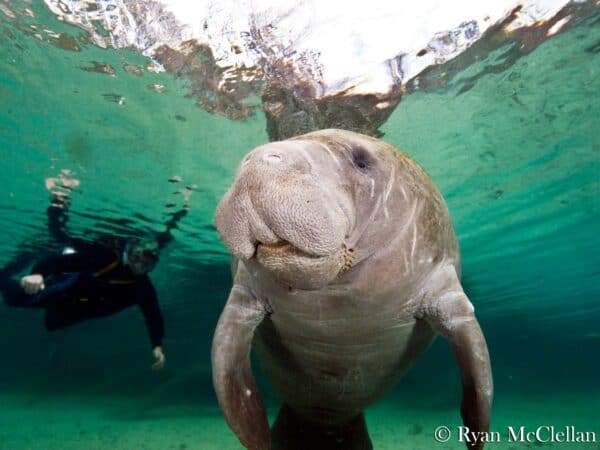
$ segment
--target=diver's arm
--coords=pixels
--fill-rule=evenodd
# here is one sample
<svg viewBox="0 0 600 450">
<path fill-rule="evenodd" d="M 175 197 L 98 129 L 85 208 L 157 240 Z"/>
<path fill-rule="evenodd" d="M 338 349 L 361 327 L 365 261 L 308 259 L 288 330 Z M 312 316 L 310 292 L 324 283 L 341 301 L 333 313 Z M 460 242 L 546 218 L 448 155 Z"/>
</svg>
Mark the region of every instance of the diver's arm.
<svg viewBox="0 0 600 450">
<path fill-rule="evenodd" d="M 40 274 L 44 276 L 66 272 L 72 272 L 81 265 L 81 254 L 74 254 L 65 255 L 59 254 L 53 255 L 40 259 L 33 267 L 31 271 L 32 274 Z"/>
<path fill-rule="evenodd" d="M 157 234 L 157 239 L 158 248 L 162 249 L 174 239 L 171 232 L 175 228 L 176 228 L 179 221 L 183 219 L 188 213 L 188 208 L 186 207 L 178 211 L 171 214 L 169 220 L 165 224 L 166 230 Z"/>
<path fill-rule="evenodd" d="M 27 294 L 34 294 L 46 288 L 46 278 L 53 275 L 68 273 L 72 273 L 93 272 L 99 268 L 111 263 L 115 256 L 109 249 L 99 246 L 88 245 L 82 245 L 76 250 L 70 247 L 66 247 L 61 254 L 54 254 L 41 259 L 34 265 L 29 275 L 25 276 L 21 279 L 21 285 Z"/>
<path fill-rule="evenodd" d="M 55 274 L 71 271 L 66 269 L 76 265 L 76 260 L 69 255 L 69 257 L 65 257 L 62 255 L 53 255 L 42 259 L 37 262 L 32 269 L 30 274 L 22 277 L 20 283 L 21 286 L 25 292 L 30 295 L 36 294 L 45 289 L 46 285 L 45 277 Z"/>
<path fill-rule="evenodd" d="M 109 249 L 99 245 L 87 244 L 80 244 L 73 247 L 65 247 L 61 253 L 53 254 L 42 259 L 37 262 L 32 269 L 31 273 L 46 276 L 56 274 L 72 272 L 93 271 L 103 267 L 110 263 L 117 256 Z"/>
<path fill-rule="evenodd" d="M 140 282 L 138 289 L 138 303 L 142 311 L 146 324 L 150 338 L 155 362 L 152 367 L 155 371 L 163 368 L 165 361 L 165 357 L 163 352 L 162 343 L 164 336 L 164 323 L 157 296 L 155 289 L 147 275 L 144 280 Z"/>
<path fill-rule="evenodd" d="M 60 207 L 52 203 L 46 210 L 47 217 L 48 231 L 51 237 L 58 242 L 66 243 L 71 239 L 66 231 L 66 224 L 68 220 L 67 207 L 65 206 Z"/>
</svg>

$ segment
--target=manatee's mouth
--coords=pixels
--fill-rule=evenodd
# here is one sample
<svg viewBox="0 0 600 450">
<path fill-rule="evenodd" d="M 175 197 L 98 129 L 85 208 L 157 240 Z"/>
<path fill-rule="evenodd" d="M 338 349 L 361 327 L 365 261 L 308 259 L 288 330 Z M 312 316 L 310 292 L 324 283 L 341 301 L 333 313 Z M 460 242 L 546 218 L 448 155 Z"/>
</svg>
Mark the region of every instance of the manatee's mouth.
<svg viewBox="0 0 600 450">
<path fill-rule="evenodd" d="M 259 262 L 263 261 L 267 258 L 288 257 L 293 256 L 297 258 L 318 259 L 327 257 L 329 255 L 319 255 L 307 252 L 295 246 L 287 240 L 281 240 L 273 243 L 269 243 L 257 242 L 256 244 L 254 256 Z"/>
<path fill-rule="evenodd" d="M 287 240 L 281 240 L 271 243 L 257 243 L 252 260 L 272 274 L 278 281 L 290 287 L 301 289 L 319 289 L 335 278 L 343 268 L 344 264 L 341 249 L 336 249 L 326 254 L 316 255 L 305 251 L 297 247 Z"/>
<path fill-rule="evenodd" d="M 266 243 L 258 242 L 256 246 L 258 251 L 259 246 L 262 250 L 272 251 L 278 251 L 282 249 L 288 249 L 297 248 L 287 241 L 283 240 L 273 243 Z"/>
</svg>

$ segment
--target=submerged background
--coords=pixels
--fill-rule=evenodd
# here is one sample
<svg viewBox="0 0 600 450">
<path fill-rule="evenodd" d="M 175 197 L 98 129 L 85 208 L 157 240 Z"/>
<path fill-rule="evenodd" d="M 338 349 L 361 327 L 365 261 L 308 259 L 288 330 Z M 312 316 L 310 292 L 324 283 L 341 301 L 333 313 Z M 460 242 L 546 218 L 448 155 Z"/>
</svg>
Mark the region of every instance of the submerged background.
<svg viewBox="0 0 600 450">
<path fill-rule="evenodd" d="M 238 162 L 251 148 L 268 141 L 265 117 L 259 112 L 240 122 L 207 113 L 187 97 L 188 82 L 170 75 L 142 70 L 148 59 L 130 50 L 103 49 L 67 38 L 53 46 L 42 40 L 44 26 L 77 38 L 83 31 L 60 23 L 42 6 L 30 5 L 36 17 L 31 23 L 0 13 L 0 227 L 0 266 L 22 249 L 40 253 L 49 247 L 44 213 L 49 200 L 43 179 L 69 168 L 82 183 L 72 195 L 69 229 L 74 236 L 159 232 L 168 213 L 183 205 L 182 188 L 191 187 L 190 213 L 180 224 L 152 276 L 164 309 L 167 330 L 165 371 L 153 374 L 148 340 L 141 315 L 134 309 L 113 317 L 81 324 L 54 336 L 44 332 L 41 312 L 0 308 L 0 449 L 234 449 L 240 446 L 220 414 L 212 388 L 208 355 L 213 331 L 230 286 L 228 255 L 213 226 L 213 209 L 231 181 Z M 596 14 L 507 66 L 505 46 L 461 72 L 441 90 L 407 94 L 381 129 L 384 139 L 412 155 L 438 183 L 450 208 L 462 248 L 464 285 L 475 307 L 490 348 L 496 390 L 491 429 L 505 435 L 506 426 L 575 426 L 578 431 L 595 431 L 598 437 L 600 318 L 599 158 L 600 140 L 600 16 Z M 433 441 L 433 430 L 441 424 L 455 430 L 459 423 L 460 381 L 448 344 L 439 339 L 389 395 L 366 412 L 375 448 L 464 448 L 455 438 L 444 444 Z M 277 412 L 278 397 L 263 383 L 270 415 Z M 598 448 L 598 444 L 548 443 L 547 448 Z M 519 447 L 504 440 L 497 448 Z M 167 181 L 175 175 L 184 180 L 175 184 Z"/>
</svg>

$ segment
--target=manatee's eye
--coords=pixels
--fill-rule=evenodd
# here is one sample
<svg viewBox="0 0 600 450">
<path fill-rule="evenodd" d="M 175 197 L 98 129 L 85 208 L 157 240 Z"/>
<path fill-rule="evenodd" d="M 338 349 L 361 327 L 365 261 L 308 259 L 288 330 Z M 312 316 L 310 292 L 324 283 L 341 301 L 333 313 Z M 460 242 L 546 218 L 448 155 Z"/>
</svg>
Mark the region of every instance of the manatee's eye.
<svg viewBox="0 0 600 450">
<path fill-rule="evenodd" d="M 351 157 L 353 165 L 362 171 L 368 170 L 373 166 L 374 162 L 367 150 L 361 147 L 356 147 L 352 148 Z"/>
</svg>

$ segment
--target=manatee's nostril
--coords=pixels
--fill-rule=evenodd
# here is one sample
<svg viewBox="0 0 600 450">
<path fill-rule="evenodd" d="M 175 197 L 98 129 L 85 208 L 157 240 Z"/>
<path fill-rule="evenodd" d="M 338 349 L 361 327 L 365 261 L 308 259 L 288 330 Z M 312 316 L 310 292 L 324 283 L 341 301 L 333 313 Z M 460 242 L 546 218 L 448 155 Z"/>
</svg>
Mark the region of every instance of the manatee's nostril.
<svg viewBox="0 0 600 450">
<path fill-rule="evenodd" d="M 269 163 L 280 163 L 282 158 L 281 159 L 281 155 L 274 153 L 268 153 L 263 156 L 263 158 L 264 160 Z"/>
</svg>

